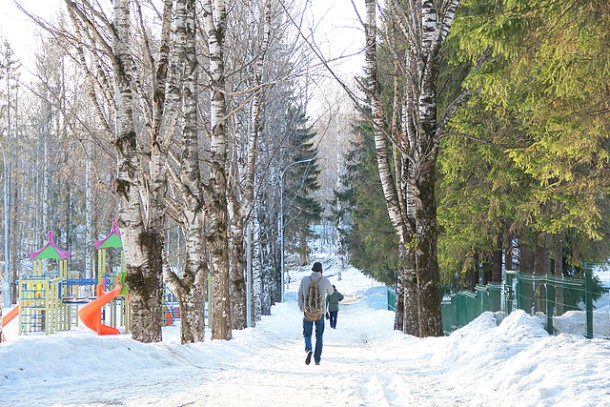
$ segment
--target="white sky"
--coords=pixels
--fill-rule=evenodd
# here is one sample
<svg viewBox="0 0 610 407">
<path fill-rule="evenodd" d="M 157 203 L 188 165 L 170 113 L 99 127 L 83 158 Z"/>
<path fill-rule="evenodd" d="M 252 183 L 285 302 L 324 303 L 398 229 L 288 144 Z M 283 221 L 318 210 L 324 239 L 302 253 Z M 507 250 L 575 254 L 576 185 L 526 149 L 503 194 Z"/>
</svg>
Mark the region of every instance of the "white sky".
<svg viewBox="0 0 610 407">
<path fill-rule="evenodd" d="M 311 0 L 312 11 L 308 13 L 316 28 L 316 42 L 327 57 L 336 57 L 357 52 L 364 45 L 364 35 L 350 0 Z M 19 11 L 15 3 L 18 2 L 31 12 L 44 18 L 52 20 L 64 6 L 64 0 L 0 0 L 0 32 L 2 36 L 10 41 L 19 58 L 27 65 L 36 47 L 36 33 L 40 31 L 24 14 Z M 353 71 L 355 67 L 352 58 L 347 64 L 342 68 L 348 71 Z M 362 1 L 355 1 L 361 6 Z"/>
<path fill-rule="evenodd" d="M 346 297 L 341 303 L 336 331 L 326 324 L 321 365 L 306 365 L 301 326 L 302 317 L 295 300 L 299 279 L 309 274 L 308 267 L 291 271 L 292 281 L 284 303 L 273 306 L 271 313 L 253 328 L 234 332 L 234 340 L 179 345 L 178 326 L 164 327 L 162 343 L 146 344 L 135 342 L 127 335 L 101 337 L 82 326 L 58 334 L 16 336 L 16 319 L 6 326 L 8 341 L 0 346 L 0 394 L 2 407 L 77 406 L 181 406 L 208 407 L 359 406 L 363 407 L 446 406 L 569 406 L 610 406 L 610 340 L 601 338 L 608 335 L 608 309 L 601 313 L 605 320 L 596 320 L 595 340 L 583 339 L 583 313 L 573 314 L 565 320 L 556 320 L 556 327 L 572 333 L 550 337 L 542 327 L 541 319 L 516 311 L 497 326 L 492 314 L 487 312 L 467 326 L 447 337 L 422 339 L 406 336 L 393 330 L 393 313 L 386 310 L 385 288 L 349 266 L 338 281 L 339 264 L 336 258 L 322 254 L 310 261 L 322 261 L 326 275 Z M 610 272 L 601 279 L 610 284 Z"/>
<path fill-rule="evenodd" d="M 30 64 L 34 53 L 37 48 L 37 36 L 41 30 L 33 24 L 30 19 L 19 10 L 15 4 L 15 0 L 0 0 L 0 33 L 2 37 L 10 42 L 16 54 L 20 60 L 27 68 L 31 68 Z M 55 16 L 60 8 L 64 5 L 64 0 L 17 0 L 27 10 L 44 18 L 51 18 Z"/>
<path fill-rule="evenodd" d="M 346 56 L 360 51 L 364 46 L 364 33 L 355 10 L 354 9 L 351 0 L 333 0 L 329 1 L 319 0 L 313 0 L 313 17 L 316 41 L 325 55 L 335 58 L 341 56 Z M 353 62 L 354 58 L 350 58 L 345 65 L 351 65 L 344 68 L 348 70 L 354 70 Z M 363 13 L 364 2 L 359 0 L 354 1 L 360 8 L 359 13 Z"/>
</svg>

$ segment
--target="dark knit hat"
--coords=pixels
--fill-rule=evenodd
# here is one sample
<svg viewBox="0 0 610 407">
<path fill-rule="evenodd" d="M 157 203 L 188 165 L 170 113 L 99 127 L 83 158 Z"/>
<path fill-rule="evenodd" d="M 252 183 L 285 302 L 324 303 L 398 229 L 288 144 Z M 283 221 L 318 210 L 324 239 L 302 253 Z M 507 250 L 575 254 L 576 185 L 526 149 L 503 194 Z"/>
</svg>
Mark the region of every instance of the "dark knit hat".
<svg viewBox="0 0 610 407">
<path fill-rule="evenodd" d="M 316 262 L 313 264 L 312 271 L 317 272 L 322 272 L 322 264 L 320 262 Z"/>
</svg>

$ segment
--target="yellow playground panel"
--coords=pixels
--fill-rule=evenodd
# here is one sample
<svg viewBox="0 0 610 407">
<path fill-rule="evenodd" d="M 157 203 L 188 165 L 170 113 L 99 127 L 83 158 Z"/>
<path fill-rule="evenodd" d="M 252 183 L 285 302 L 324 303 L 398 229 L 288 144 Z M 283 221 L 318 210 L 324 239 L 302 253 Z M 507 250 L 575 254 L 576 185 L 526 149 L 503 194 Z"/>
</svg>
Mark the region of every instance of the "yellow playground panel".
<svg viewBox="0 0 610 407">
<path fill-rule="evenodd" d="M 67 261 L 71 252 L 59 250 L 53 240 L 53 233 L 49 231 L 49 239 L 46 245 L 39 251 L 30 253 L 30 257 L 33 262 L 33 268 L 31 274 L 22 276 L 19 282 L 19 335 L 31 332 L 43 332 L 47 334 L 70 329 L 71 324 L 70 320 L 71 306 L 63 303 L 61 292 L 62 283 L 67 277 Z M 54 259 L 57 268 L 50 267 Z"/>
<path fill-rule="evenodd" d="M 19 320 L 19 335 L 32 332 L 43 332 L 49 334 L 70 329 L 70 306 L 64 304 L 60 296 L 60 291 L 61 279 L 35 279 L 21 279 L 19 287 L 20 294 L 19 305 L 20 309 Z"/>
</svg>

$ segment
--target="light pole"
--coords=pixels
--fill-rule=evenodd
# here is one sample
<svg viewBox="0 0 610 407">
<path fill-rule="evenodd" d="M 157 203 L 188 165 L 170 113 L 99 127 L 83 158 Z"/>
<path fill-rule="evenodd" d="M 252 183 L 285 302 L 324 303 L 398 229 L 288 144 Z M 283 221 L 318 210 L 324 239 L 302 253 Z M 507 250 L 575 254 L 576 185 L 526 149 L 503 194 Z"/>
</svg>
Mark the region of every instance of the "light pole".
<svg viewBox="0 0 610 407">
<path fill-rule="evenodd" d="M 284 233 L 283 210 L 283 203 L 284 175 L 287 169 L 294 165 L 301 163 L 310 162 L 314 159 L 306 159 L 304 160 L 297 161 L 288 165 L 281 171 L 280 176 L 280 233 L 281 267 L 281 302 L 285 301 L 284 274 Z"/>
<path fill-rule="evenodd" d="M 10 307 L 11 303 L 10 292 L 9 260 L 9 251 L 8 236 L 9 232 L 8 225 L 8 206 L 7 169 L 5 152 L 1 143 L 0 145 L 0 150 L 2 151 L 3 165 L 3 172 L 4 212 L 4 277 L 2 281 L 2 291 L 4 300 L 3 303 L 3 307 Z"/>
</svg>

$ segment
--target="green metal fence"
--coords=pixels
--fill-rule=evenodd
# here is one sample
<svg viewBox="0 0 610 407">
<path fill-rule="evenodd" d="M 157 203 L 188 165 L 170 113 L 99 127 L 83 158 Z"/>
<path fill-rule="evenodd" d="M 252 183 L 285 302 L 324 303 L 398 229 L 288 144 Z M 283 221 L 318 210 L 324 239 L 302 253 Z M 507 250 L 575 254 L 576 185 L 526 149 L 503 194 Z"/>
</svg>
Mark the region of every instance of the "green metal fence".
<svg viewBox="0 0 610 407">
<path fill-rule="evenodd" d="M 396 311 L 396 291 L 392 288 L 388 288 L 387 291 L 387 298 L 388 310 L 392 311 Z"/>
<path fill-rule="evenodd" d="M 441 305 L 444 330 L 446 334 L 466 325 L 484 312 L 488 311 L 497 313 L 501 316 L 509 315 L 514 309 L 521 309 L 532 315 L 546 315 L 546 329 L 550 334 L 554 334 L 554 316 L 560 316 L 569 311 L 585 311 L 586 319 L 584 337 L 593 338 L 593 280 L 592 265 L 584 265 L 584 278 L 571 278 L 557 277 L 550 275 L 535 275 L 513 271 L 507 271 L 505 282 L 486 285 L 477 285 L 474 292 L 463 290 L 453 294 L 443 300 Z M 395 310 L 396 295 L 394 290 L 389 289 L 388 294 L 388 309 Z"/>
<path fill-rule="evenodd" d="M 460 291 L 452 295 L 447 299 L 443 300 L 441 304 L 444 330 L 446 334 L 467 324 L 478 317 L 482 313 L 487 311 L 496 312 L 504 311 L 503 302 L 503 290 L 504 288 L 502 284 L 490 284 L 485 286 L 481 285 L 477 285 L 474 292 L 466 290 Z"/>
<path fill-rule="evenodd" d="M 584 337 L 593 338 L 593 298 L 594 290 L 592 266 L 586 264 L 583 268 L 585 278 L 571 278 L 557 277 L 550 275 L 535 275 L 511 271 L 507 272 L 506 286 L 514 292 L 516 307 L 524 310 L 530 314 L 542 314 L 546 316 L 547 324 L 547 331 L 552 334 L 554 330 L 554 316 L 560 316 L 569 311 L 585 311 L 586 318 Z"/>
</svg>

